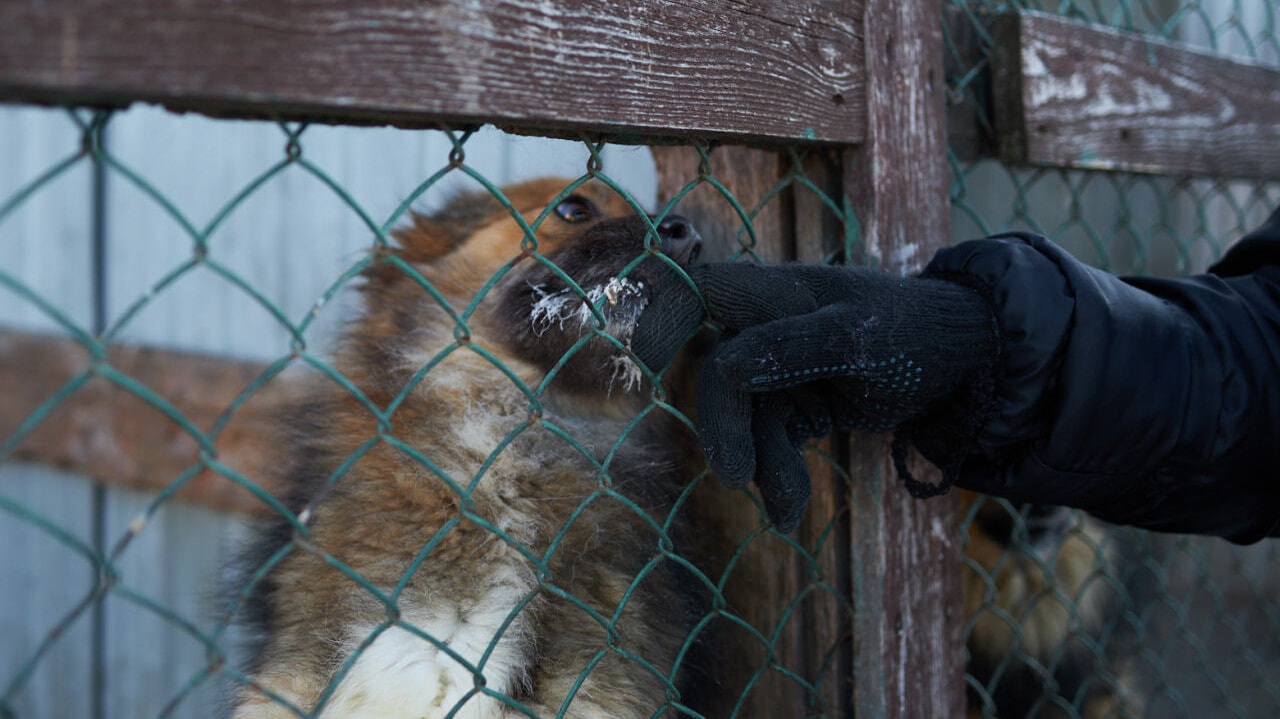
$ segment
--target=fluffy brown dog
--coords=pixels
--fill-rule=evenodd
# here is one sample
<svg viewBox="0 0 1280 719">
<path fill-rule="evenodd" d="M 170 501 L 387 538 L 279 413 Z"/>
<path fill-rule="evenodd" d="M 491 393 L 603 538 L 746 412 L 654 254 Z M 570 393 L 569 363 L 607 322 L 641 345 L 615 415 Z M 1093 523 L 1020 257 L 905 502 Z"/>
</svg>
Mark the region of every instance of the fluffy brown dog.
<svg viewBox="0 0 1280 719">
<path fill-rule="evenodd" d="M 680 553 L 679 518 L 667 523 L 683 480 L 661 411 L 636 418 L 648 404 L 649 383 L 624 348 L 656 278 L 671 267 L 644 249 L 648 226 L 619 196 L 595 181 L 560 199 L 565 180 L 543 180 L 505 188 L 504 194 L 537 236 L 536 251 L 513 214 L 488 194 L 465 195 L 397 234 L 398 243 L 365 272 L 363 314 L 350 325 L 332 364 L 352 386 L 321 377 L 311 386 L 311 403 L 293 420 L 287 504 L 297 523 L 281 519 L 264 531 L 245 565 L 252 588 L 245 611 L 257 645 L 232 710 L 237 719 L 296 716 L 292 707 L 324 717 L 404 719 L 532 716 L 649 717 L 677 696 L 693 620 L 702 613 L 688 572 L 663 552 Z M 668 216 L 653 244 L 681 264 L 695 256 L 700 239 L 686 220 Z"/>
</svg>

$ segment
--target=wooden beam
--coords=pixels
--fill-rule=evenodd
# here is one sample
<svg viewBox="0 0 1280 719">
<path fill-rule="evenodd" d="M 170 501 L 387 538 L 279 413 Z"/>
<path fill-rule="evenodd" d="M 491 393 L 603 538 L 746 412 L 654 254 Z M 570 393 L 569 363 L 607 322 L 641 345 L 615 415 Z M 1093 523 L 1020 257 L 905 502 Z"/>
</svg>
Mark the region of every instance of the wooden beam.
<svg viewBox="0 0 1280 719">
<path fill-rule="evenodd" d="M 717 677 L 725 703 L 708 715 L 749 717 L 852 716 L 853 686 L 853 615 L 851 607 L 849 484 L 843 456 L 832 438 L 819 441 L 822 455 L 810 451 L 806 457 L 813 485 L 813 496 L 800 526 L 786 539 L 773 532 L 760 532 L 760 511 L 744 492 L 731 492 L 712 480 L 697 488 L 692 504 L 700 529 L 701 550 L 710 556 L 714 580 L 729 571 L 724 587 L 731 611 L 756 630 L 750 633 L 734 622 L 721 622 L 714 643 L 722 648 Z M 699 153 L 687 148 L 653 148 L 659 181 L 659 202 L 666 202 L 699 177 L 703 168 L 749 212 L 753 212 L 754 245 L 736 210 L 718 190 L 705 182 L 682 198 L 678 212 L 693 220 L 708 243 L 703 255 L 716 261 L 742 252 L 745 242 L 763 262 L 828 262 L 842 252 L 845 226 L 821 196 L 837 201 L 842 195 L 841 151 L 826 148 L 798 154 L 799 168 L 790 154 L 724 146 L 711 153 L 708 167 L 702 168 Z M 796 181 L 780 190 L 779 186 L 798 170 L 821 194 Z M 766 647 L 759 637 L 772 638 Z M 746 691 L 741 707 L 734 706 Z"/>
<path fill-rule="evenodd" d="M 97 374 L 59 404 L 1 460 L 12 458 L 35 461 L 86 475 L 106 484 L 161 491 L 201 461 L 201 442 L 151 403 Z M 201 432 L 208 433 L 229 405 L 266 369 L 266 365 L 140 347 L 112 346 L 108 354 L 109 367 L 140 382 L 168 403 Z M 87 351 L 71 339 L 0 330 L 0 387 L 6 387 L 4 401 L 0 403 L 0 446 L 7 446 L 32 413 L 76 377 L 95 370 Z M 276 496 L 271 457 L 274 414 L 296 401 L 296 380 L 288 372 L 268 382 L 235 412 L 213 441 L 217 462 L 232 468 Z M 224 475 L 205 469 L 184 485 L 177 496 L 214 507 L 249 512 L 265 511 L 268 506 Z"/>
<path fill-rule="evenodd" d="M 1032 165 L 1239 178 L 1276 179 L 1280 171 L 1280 70 L 1212 54 L 1189 46 L 1085 24 L 1035 11 L 996 15 L 993 22 L 994 108 L 1002 161 L 1012 165 Z"/>
<path fill-rule="evenodd" d="M 377 0 L 355 3 L 309 0 L 138 1 L 50 0 L 41 3 L 0 3 L 0 101 L 104 105 L 155 102 L 174 110 L 232 116 L 277 117 L 419 126 L 492 122 L 522 130 L 591 131 L 659 137 L 693 134 L 750 141 L 785 140 L 855 143 L 864 135 L 861 0 L 814 0 L 800 4 L 765 0 L 568 0 L 551 4 L 527 0 Z"/>
<path fill-rule="evenodd" d="M 922 502 L 909 496 L 894 471 L 884 436 L 859 436 L 851 443 L 853 592 L 855 611 L 854 715 L 864 719 L 895 717 L 963 717 L 965 706 L 960 532 L 956 493 Z M 940 3 L 869 0 L 865 24 L 869 118 L 867 144 L 845 152 L 845 189 L 863 231 L 866 263 L 903 275 L 920 269 L 949 238 L 949 217 Z M 916 470 L 918 478 L 939 480 L 922 466 Z"/>
</svg>

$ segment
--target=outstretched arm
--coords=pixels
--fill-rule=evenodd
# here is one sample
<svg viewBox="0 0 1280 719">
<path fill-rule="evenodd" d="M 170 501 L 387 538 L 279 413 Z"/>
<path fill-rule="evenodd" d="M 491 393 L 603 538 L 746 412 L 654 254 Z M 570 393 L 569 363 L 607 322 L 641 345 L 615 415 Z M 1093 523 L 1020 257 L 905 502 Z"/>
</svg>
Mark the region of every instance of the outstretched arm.
<svg viewBox="0 0 1280 719">
<path fill-rule="evenodd" d="M 961 486 L 1018 500 L 1080 507 L 1113 521 L 1161 530 L 1215 534 L 1243 542 L 1280 532 L 1280 440 L 1280 220 L 1275 215 L 1214 268 L 1221 273 L 1174 280 L 1124 279 L 1087 267 L 1039 235 L 1013 234 L 966 243 L 939 252 L 920 278 L 900 278 L 857 269 L 799 265 L 764 267 L 709 265 L 691 271 L 711 319 L 725 333 L 702 368 L 698 420 L 711 467 L 732 486 L 756 480 L 774 522 L 785 531 L 796 526 L 808 496 L 808 479 L 796 448 L 804 439 L 841 427 L 877 431 L 896 428 Z M 702 304 L 688 287 L 668 286 L 641 319 L 632 347 L 647 364 L 661 366 L 675 353 L 670 340 L 702 320 Z"/>
</svg>

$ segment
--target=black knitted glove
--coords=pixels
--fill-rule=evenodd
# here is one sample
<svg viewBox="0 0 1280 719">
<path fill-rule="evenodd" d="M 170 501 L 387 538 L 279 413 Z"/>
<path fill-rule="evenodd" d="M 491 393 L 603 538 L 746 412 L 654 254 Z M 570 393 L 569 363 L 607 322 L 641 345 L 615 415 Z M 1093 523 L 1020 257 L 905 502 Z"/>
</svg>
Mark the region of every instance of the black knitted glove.
<svg viewBox="0 0 1280 719">
<path fill-rule="evenodd" d="M 810 481 L 799 446 L 805 439 L 838 430 L 884 432 L 946 405 L 970 379 L 988 385 L 999 346 L 998 328 L 990 305 L 972 289 L 942 280 L 898 277 L 862 269 L 811 265 L 709 264 L 688 271 L 703 296 L 709 319 L 724 331 L 703 365 L 698 390 L 698 425 L 709 466 L 729 487 L 741 487 L 754 478 L 773 524 L 787 533 L 799 523 L 810 494 Z M 650 368 L 663 369 L 704 317 L 703 305 L 686 283 L 676 280 L 659 289 L 640 318 L 630 346 Z M 936 414 L 953 418 L 962 414 L 947 409 Z M 911 487 L 916 494 L 927 493 L 928 485 Z"/>
</svg>

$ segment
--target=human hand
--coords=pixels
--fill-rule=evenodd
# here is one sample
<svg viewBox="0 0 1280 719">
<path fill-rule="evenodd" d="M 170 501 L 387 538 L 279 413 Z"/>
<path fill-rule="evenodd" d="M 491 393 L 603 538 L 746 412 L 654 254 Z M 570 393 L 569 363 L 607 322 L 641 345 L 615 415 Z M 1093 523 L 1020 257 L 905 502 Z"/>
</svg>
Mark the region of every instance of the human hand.
<svg viewBox="0 0 1280 719">
<path fill-rule="evenodd" d="M 698 428 L 709 465 L 727 486 L 739 488 L 754 480 L 773 524 L 789 533 L 799 522 L 812 489 L 799 446 L 806 439 L 839 430 L 886 432 L 946 401 L 965 378 L 990 368 L 998 352 L 999 336 L 992 311 L 984 299 L 966 287 L 941 280 L 899 277 L 864 269 L 801 264 L 766 266 L 732 263 L 697 266 L 688 271 L 706 305 L 681 278 L 660 287 L 639 321 L 630 346 L 651 369 L 664 368 L 706 315 L 724 333 L 703 364 L 698 386 Z"/>
</svg>

